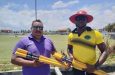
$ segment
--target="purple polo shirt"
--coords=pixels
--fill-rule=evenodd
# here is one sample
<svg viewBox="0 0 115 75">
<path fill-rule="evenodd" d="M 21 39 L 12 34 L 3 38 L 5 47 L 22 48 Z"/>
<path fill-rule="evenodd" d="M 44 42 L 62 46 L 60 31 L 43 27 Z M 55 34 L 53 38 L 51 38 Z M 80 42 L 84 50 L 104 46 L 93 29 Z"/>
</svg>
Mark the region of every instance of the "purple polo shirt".
<svg viewBox="0 0 115 75">
<path fill-rule="evenodd" d="M 21 48 L 26 50 L 34 54 L 35 55 L 43 55 L 47 57 L 50 57 L 51 53 L 51 52 L 55 50 L 54 46 L 51 40 L 44 36 L 41 37 L 39 41 L 36 41 L 33 37 L 32 35 L 27 36 L 29 37 L 25 37 L 20 40 L 16 45 L 16 46 L 13 51 L 13 55 L 14 54 L 17 48 Z M 23 72 L 22 70 L 23 75 L 50 75 L 50 66 L 47 64 L 45 64 L 41 63 L 41 65 L 37 67 L 33 67 L 23 66 L 22 68 Z"/>
</svg>

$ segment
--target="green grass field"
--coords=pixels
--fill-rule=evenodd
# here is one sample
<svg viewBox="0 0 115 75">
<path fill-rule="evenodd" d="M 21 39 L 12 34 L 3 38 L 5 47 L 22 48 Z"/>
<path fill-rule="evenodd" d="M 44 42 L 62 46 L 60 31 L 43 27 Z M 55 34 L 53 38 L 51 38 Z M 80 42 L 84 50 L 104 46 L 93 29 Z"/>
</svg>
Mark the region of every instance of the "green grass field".
<svg viewBox="0 0 115 75">
<path fill-rule="evenodd" d="M 12 50 L 14 47 L 16 43 L 17 42 L 18 42 L 21 37 L 19 36 L 16 37 L 12 35 L 0 35 L 0 71 L 4 71 L 16 69 L 22 69 L 20 67 L 13 65 L 10 63 L 11 56 Z M 59 51 L 63 50 L 66 51 L 67 47 L 67 35 L 47 35 L 47 37 L 49 37 L 53 42 L 57 50 Z M 107 63 L 111 63 L 109 64 L 114 63 L 115 63 L 115 59 L 113 59 L 115 56 L 113 55 L 111 56 L 110 56 L 106 62 Z M 110 40 L 109 38 L 110 43 L 113 44 L 114 44 L 115 40 Z"/>
</svg>

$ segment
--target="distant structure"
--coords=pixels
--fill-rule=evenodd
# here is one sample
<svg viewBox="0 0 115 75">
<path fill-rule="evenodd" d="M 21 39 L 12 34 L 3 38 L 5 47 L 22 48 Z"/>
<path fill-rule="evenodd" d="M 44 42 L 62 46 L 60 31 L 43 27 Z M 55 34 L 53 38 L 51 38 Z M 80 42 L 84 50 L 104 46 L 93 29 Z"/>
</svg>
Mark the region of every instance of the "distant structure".
<svg viewBox="0 0 115 75">
<path fill-rule="evenodd" d="M 5 29 L 7 30 L 4 29 L 2 30 L 0 30 L 1 33 L 12 33 L 14 31 L 10 30 Z"/>
<path fill-rule="evenodd" d="M 25 30 L 15 31 L 8 29 L 2 29 L 1 31 L 0 29 L 0 34 L 7 35 L 7 34 L 20 35 L 24 35 L 32 32 L 29 30 Z M 69 28 L 62 28 L 64 29 L 60 29 L 53 31 L 44 31 L 44 34 L 47 35 L 53 35 L 57 34 L 62 35 L 68 35 L 71 31 L 71 29 Z"/>
<path fill-rule="evenodd" d="M 114 31 L 110 32 L 108 32 L 104 29 L 99 29 L 99 31 L 103 33 L 104 36 L 108 36 L 112 39 L 115 39 L 115 32 Z"/>
<path fill-rule="evenodd" d="M 111 39 L 115 39 L 115 32 L 109 32 L 110 37 Z"/>
</svg>

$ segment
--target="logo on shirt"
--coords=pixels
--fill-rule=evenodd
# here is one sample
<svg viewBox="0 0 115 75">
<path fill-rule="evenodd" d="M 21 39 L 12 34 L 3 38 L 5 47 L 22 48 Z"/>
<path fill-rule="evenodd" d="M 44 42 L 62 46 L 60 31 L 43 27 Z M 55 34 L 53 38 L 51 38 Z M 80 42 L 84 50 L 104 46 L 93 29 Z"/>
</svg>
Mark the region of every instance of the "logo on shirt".
<svg viewBox="0 0 115 75">
<path fill-rule="evenodd" d="M 91 39 L 91 36 L 87 35 L 83 38 L 85 38 L 87 40 Z"/>
</svg>

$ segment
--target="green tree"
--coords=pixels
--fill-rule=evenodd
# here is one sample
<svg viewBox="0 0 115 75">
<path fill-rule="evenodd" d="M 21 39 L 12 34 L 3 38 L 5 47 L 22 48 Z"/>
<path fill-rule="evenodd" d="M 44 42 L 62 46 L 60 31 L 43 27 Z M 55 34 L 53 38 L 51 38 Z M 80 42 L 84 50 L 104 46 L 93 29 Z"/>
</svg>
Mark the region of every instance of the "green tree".
<svg viewBox="0 0 115 75">
<path fill-rule="evenodd" d="M 108 24 L 104 29 L 109 32 L 115 32 L 115 23 L 111 23 L 113 24 Z"/>
</svg>

